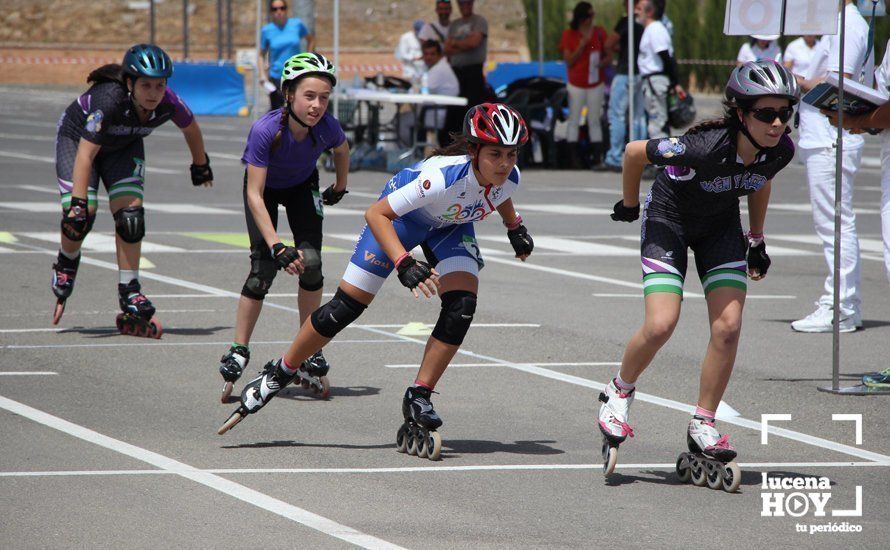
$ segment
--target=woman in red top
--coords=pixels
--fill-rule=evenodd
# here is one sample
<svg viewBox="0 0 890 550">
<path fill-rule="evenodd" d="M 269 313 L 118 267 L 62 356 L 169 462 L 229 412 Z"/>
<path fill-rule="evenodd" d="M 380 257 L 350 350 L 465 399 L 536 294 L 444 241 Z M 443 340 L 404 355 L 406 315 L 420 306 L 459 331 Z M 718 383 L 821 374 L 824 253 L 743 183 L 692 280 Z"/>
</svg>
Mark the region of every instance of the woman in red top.
<svg viewBox="0 0 890 550">
<path fill-rule="evenodd" d="M 594 25 L 594 10 L 589 2 L 582 1 L 575 5 L 569 29 L 563 32 L 559 47 L 568 68 L 568 84 L 569 114 L 567 139 L 573 167 L 580 167 L 579 157 L 584 158 L 577 146 L 582 109 L 586 104 L 588 130 L 594 169 L 601 164 L 603 153 L 601 120 L 604 91 L 604 67 L 611 63 L 611 54 L 605 50 L 606 31 L 603 27 Z"/>
</svg>

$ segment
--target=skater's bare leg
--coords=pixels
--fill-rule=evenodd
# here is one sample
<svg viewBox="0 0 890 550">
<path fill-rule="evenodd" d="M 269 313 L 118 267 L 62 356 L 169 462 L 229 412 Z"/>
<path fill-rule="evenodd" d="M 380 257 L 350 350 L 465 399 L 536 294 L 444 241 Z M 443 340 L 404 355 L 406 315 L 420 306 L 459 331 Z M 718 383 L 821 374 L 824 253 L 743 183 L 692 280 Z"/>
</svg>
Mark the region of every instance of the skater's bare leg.
<svg viewBox="0 0 890 550">
<path fill-rule="evenodd" d="M 322 289 L 310 291 L 300 287 L 298 291 L 298 305 L 300 325 L 304 325 L 306 321 L 312 313 L 320 307 L 322 299 Z"/>
<path fill-rule="evenodd" d="M 702 365 L 698 406 L 715 412 L 724 393 L 731 375 L 738 347 L 744 305 L 746 293 L 740 289 L 725 287 L 720 287 L 708 293 L 707 300 L 711 335 Z"/>
<path fill-rule="evenodd" d="M 645 307 L 645 315 L 643 324 L 633 335 L 627 345 L 622 361 L 620 372 L 621 379 L 632 385 L 648 366 L 660 348 L 668 341 L 674 330 L 678 321 L 681 307 L 681 296 L 673 293 L 661 292 L 654 292 L 644 297 Z"/>
<path fill-rule="evenodd" d="M 239 301 L 236 316 L 235 338 L 234 342 L 246 346 L 249 344 L 253 332 L 263 306 L 263 301 L 250 298 L 241 294 Z"/>
<path fill-rule="evenodd" d="M 430 388 L 434 388 L 440 378 L 453 358 L 460 346 L 445 343 L 432 336 L 428 339 L 416 381 Z M 440 296 L 452 290 L 462 290 L 478 294 L 478 277 L 466 272 L 452 272 L 440 277 Z"/>
<path fill-rule="evenodd" d="M 299 365 L 314 353 L 323 348 L 332 338 L 325 337 L 317 332 L 310 321 L 303 323 L 289 348 L 283 357 L 288 364 L 294 367 Z M 366 306 L 374 300 L 374 295 L 358 288 L 342 280 L 338 288 L 355 300 Z M 318 291 L 319 297 L 322 292 Z"/>
</svg>

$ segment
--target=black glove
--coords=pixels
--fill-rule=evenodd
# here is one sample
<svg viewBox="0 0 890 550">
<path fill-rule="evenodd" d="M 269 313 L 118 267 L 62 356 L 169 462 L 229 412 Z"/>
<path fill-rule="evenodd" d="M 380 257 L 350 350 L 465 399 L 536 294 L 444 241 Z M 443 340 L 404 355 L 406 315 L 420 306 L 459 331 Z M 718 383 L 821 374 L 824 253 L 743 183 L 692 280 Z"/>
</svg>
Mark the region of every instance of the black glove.
<svg viewBox="0 0 890 550">
<path fill-rule="evenodd" d="M 613 207 L 613 212 L 610 217 L 614 221 L 633 222 L 639 218 L 640 208 L 639 204 L 634 207 L 625 207 L 622 199 L 615 203 Z"/>
<path fill-rule="evenodd" d="M 334 185 L 332 184 L 322 192 L 323 204 L 329 206 L 337 204 L 343 197 L 343 196 L 349 192 L 345 189 L 339 192 L 334 190 Z"/>
<path fill-rule="evenodd" d="M 213 173 L 210 167 L 209 158 L 205 151 L 205 158 L 206 160 L 204 164 L 190 164 L 191 179 L 194 186 L 199 186 L 207 182 L 212 182 L 213 178 Z"/>
<path fill-rule="evenodd" d="M 754 246 L 749 245 L 746 257 L 748 270 L 751 271 L 755 270 L 759 272 L 760 276 L 765 276 L 771 264 L 770 258 L 766 252 L 765 247 L 765 241 L 761 241 L 758 245 Z"/>
<path fill-rule="evenodd" d="M 411 290 L 415 289 L 420 283 L 428 279 L 432 276 L 432 270 L 429 264 L 425 262 L 415 260 L 412 256 L 408 256 L 397 266 L 398 276 L 401 283 L 407 288 Z"/>
<path fill-rule="evenodd" d="M 279 242 L 272 246 L 272 252 L 277 268 L 280 270 L 285 268 L 292 263 L 300 260 L 299 250 L 294 247 L 287 246 Z"/>
<path fill-rule="evenodd" d="M 507 231 L 507 235 L 517 257 L 531 254 L 534 247 L 534 243 L 525 226 L 521 224 L 514 229 Z"/>
<path fill-rule="evenodd" d="M 64 235 L 69 239 L 73 241 L 79 241 L 83 240 L 86 234 L 89 222 L 88 207 L 88 201 L 78 197 L 71 197 L 70 208 L 64 211 L 61 223 L 61 229 Z M 70 217 L 69 213 L 74 213 Z"/>
</svg>

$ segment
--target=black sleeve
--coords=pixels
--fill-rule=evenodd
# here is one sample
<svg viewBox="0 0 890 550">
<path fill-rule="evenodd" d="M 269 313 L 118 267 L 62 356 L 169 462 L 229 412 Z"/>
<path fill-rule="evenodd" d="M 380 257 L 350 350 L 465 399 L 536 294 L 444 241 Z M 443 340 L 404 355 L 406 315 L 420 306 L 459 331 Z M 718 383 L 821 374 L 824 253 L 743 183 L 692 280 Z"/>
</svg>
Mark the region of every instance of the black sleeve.
<svg viewBox="0 0 890 550">
<path fill-rule="evenodd" d="M 663 62 L 664 72 L 669 77 L 671 88 L 677 84 L 676 65 L 674 59 L 666 49 L 657 53 Z"/>
<path fill-rule="evenodd" d="M 650 163 L 659 166 L 680 166 L 693 168 L 705 164 L 710 150 L 707 137 L 702 133 L 681 136 L 648 140 L 646 147 L 647 157 Z"/>
</svg>

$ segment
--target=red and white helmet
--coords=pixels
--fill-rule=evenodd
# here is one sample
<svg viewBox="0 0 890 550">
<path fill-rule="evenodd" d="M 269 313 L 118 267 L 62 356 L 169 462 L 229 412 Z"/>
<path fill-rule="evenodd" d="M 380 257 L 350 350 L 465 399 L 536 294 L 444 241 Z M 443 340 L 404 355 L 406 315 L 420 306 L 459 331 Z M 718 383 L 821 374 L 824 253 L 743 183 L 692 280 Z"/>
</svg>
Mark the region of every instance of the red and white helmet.
<svg viewBox="0 0 890 550">
<path fill-rule="evenodd" d="M 495 103 L 483 103 L 470 108 L 464 118 L 463 133 L 470 143 L 508 146 L 520 146 L 526 143 L 529 137 L 526 123 L 518 112 L 505 104 Z"/>
</svg>

